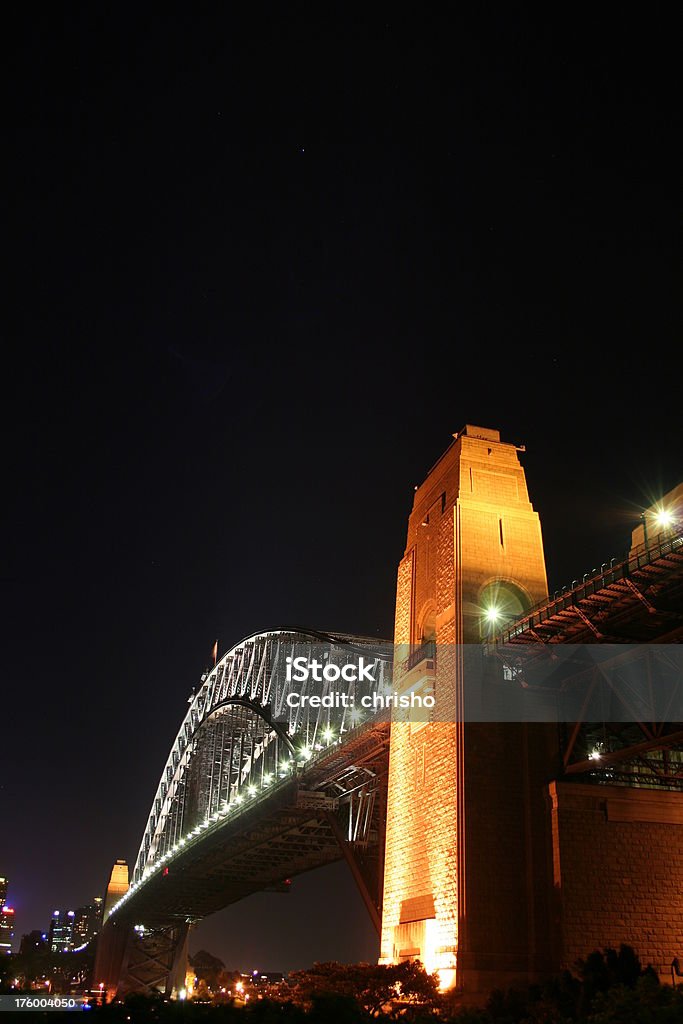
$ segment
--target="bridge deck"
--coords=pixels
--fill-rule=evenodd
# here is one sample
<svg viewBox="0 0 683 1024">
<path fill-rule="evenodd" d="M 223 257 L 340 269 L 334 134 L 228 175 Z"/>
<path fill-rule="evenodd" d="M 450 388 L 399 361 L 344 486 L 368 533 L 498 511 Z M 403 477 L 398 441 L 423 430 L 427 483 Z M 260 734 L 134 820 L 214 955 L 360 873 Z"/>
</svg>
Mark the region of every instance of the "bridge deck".
<svg viewBox="0 0 683 1024">
<path fill-rule="evenodd" d="M 119 907 L 112 920 L 152 925 L 177 919 L 198 920 L 257 891 L 267 890 L 300 873 L 342 859 L 343 853 L 338 840 L 339 831 L 329 819 L 351 796 L 363 778 L 370 776 L 380 785 L 386 785 L 389 750 L 389 722 L 375 718 L 345 735 L 344 742 L 322 751 L 292 777 L 283 779 L 264 796 L 233 816 L 214 822 L 151 876 Z M 370 837 L 370 842 L 379 843 L 380 835 Z"/>
<path fill-rule="evenodd" d="M 621 562 L 603 570 L 564 593 L 557 594 L 533 608 L 494 638 L 489 646 L 497 644 L 568 643 L 668 643 L 680 641 L 683 635 L 683 533 L 677 533 L 636 550 Z"/>
</svg>

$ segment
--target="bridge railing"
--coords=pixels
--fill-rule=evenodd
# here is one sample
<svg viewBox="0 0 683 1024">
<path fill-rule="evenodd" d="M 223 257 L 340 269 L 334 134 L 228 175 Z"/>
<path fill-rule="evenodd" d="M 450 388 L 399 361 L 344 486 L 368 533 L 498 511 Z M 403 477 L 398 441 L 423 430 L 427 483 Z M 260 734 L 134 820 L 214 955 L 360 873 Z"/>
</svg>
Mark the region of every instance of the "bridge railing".
<svg viewBox="0 0 683 1024">
<path fill-rule="evenodd" d="M 576 580 L 570 589 L 564 588 L 562 592 L 539 602 L 489 642 L 494 643 L 506 643 L 526 630 L 540 624 L 559 612 L 572 607 L 585 598 L 594 595 L 609 585 L 631 575 L 636 571 L 673 553 L 683 553 L 683 532 L 668 536 L 660 533 L 656 539 L 637 547 L 619 562 L 612 559 L 609 564 L 603 563 L 600 569 L 588 574 L 580 584 Z"/>
</svg>

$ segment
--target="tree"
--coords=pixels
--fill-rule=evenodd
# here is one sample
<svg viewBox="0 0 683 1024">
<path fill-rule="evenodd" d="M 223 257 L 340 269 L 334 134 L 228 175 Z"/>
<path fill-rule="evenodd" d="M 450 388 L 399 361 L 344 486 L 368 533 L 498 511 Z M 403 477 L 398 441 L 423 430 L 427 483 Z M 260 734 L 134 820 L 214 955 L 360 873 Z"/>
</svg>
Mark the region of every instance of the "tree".
<svg viewBox="0 0 683 1024">
<path fill-rule="evenodd" d="M 683 992 L 666 985 L 660 985 L 656 976 L 651 972 L 645 971 L 633 986 L 618 984 L 596 996 L 592 1012 L 588 1019 L 591 1024 L 678 1024 L 683 1018 Z"/>
<path fill-rule="evenodd" d="M 579 1002 L 579 1015 L 588 1014 L 597 995 L 606 992 L 618 984 L 632 989 L 643 973 L 641 962 L 631 945 L 621 944 L 618 953 L 613 947 L 607 947 L 602 951 L 594 950 L 584 959 L 577 961 L 576 965 L 582 984 Z"/>
<path fill-rule="evenodd" d="M 363 1011 L 374 1018 L 382 1013 L 389 1016 L 403 1014 L 408 1006 L 423 1006 L 436 1007 L 438 1003 L 438 984 L 435 977 L 427 973 L 421 962 L 406 962 L 394 965 L 378 965 L 365 963 L 351 964 L 341 964 L 336 962 L 316 963 L 310 969 L 294 972 L 290 976 L 293 1000 L 309 1009 L 322 997 L 336 996 L 354 1000 Z"/>
<path fill-rule="evenodd" d="M 219 977 L 225 968 L 225 964 L 218 958 L 214 956 L 207 951 L 202 949 L 193 956 L 188 957 L 188 961 L 195 973 L 199 981 L 203 980 L 210 989 L 215 990 L 218 988 Z"/>
</svg>

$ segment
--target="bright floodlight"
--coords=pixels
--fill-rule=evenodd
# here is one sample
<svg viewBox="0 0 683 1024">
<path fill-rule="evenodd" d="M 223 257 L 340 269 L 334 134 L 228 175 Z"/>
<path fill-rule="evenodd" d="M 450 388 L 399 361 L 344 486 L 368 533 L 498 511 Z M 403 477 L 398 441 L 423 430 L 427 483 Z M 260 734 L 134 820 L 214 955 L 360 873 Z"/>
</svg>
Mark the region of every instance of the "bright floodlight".
<svg viewBox="0 0 683 1024">
<path fill-rule="evenodd" d="M 323 739 L 328 743 L 333 737 L 333 732 L 331 728 L 326 728 L 323 732 Z"/>
<path fill-rule="evenodd" d="M 488 622 L 493 623 L 497 622 L 500 617 L 500 612 L 498 608 L 494 606 L 491 606 L 485 610 L 485 616 Z"/>
<path fill-rule="evenodd" d="M 655 515 L 655 521 L 658 527 L 663 529 L 669 527 L 673 524 L 674 518 L 672 512 L 666 509 L 658 511 Z"/>
</svg>

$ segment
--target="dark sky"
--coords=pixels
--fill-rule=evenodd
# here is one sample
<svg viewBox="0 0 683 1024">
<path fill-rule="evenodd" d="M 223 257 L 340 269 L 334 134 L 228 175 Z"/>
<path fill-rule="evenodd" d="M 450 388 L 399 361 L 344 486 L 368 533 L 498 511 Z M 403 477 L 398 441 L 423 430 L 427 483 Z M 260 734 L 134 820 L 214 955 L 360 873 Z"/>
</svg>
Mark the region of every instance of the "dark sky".
<svg viewBox="0 0 683 1024">
<path fill-rule="evenodd" d="M 17 14 L 5 35 L 4 135 L 6 258 L 2 369 L 4 496 L 2 769 L 0 781 L 0 874 L 8 875 L 20 933 L 46 927 L 52 909 L 83 904 L 102 891 L 116 857 L 133 862 L 164 761 L 216 636 L 222 651 L 257 630 L 296 624 L 391 637 L 395 578 L 414 488 L 465 421 L 498 428 L 504 439 L 523 444 L 529 492 L 541 516 L 551 591 L 625 550 L 639 509 L 682 479 L 680 377 L 680 178 L 676 33 L 657 4 L 630 20 L 571 6 L 539 22 L 506 7 L 484 9 L 478 24 L 454 10 L 454 18 L 341 14 L 323 23 L 297 5 L 264 6 L 251 26 L 209 8 L 164 12 L 75 4 Z M 289 896 L 259 895 L 203 924 L 194 939 L 235 967 L 294 969 L 316 960 L 373 958 L 378 953 L 371 927 L 343 865 L 296 880 Z"/>
</svg>

